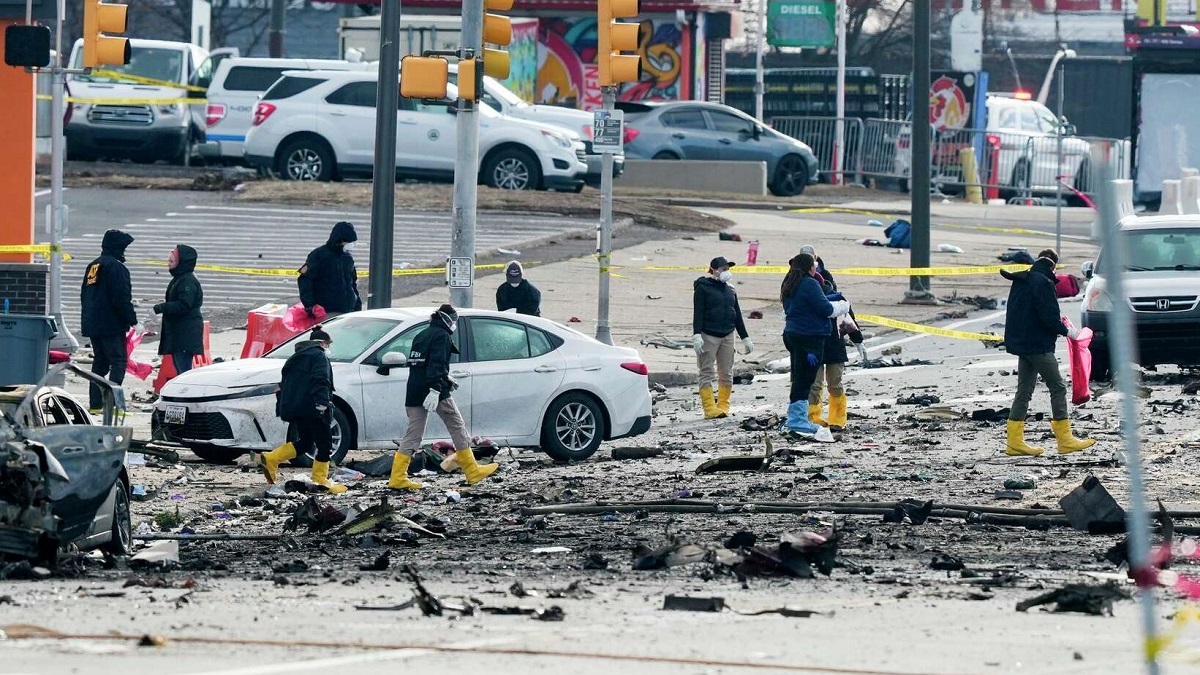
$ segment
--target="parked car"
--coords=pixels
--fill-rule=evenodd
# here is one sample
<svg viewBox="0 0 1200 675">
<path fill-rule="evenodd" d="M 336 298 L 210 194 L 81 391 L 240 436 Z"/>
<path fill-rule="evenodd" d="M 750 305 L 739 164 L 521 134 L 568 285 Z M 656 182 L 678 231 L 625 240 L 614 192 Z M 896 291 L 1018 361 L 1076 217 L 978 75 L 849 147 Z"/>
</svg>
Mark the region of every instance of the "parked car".
<svg viewBox="0 0 1200 675">
<path fill-rule="evenodd" d="M 366 71 L 375 68 L 376 64 L 320 59 L 240 57 L 225 58 L 217 64 L 207 85 L 206 103 L 203 107 L 203 123 L 206 129 L 205 142 L 198 146 L 198 154 L 207 160 L 240 163 L 244 160 L 243 145 L 247 131 L 253 126 L 255 108 L 261 96 L 288 71 L 302 71 L 321 70 L 327 71 L 348 70 Z"/>
<path fill-rule="evenodd" d="M 60 548 L 71 544 L 82 550 L 101 548 L 114 555 L 126 555 L 131 551 L 130 482 L 124 461 L 132 436 L 132 428 L 113 426 L 115 409 L 124 405 L 121 389 L 74 366 L 58 366 L 43 382 L 52 381 L 59 373 L 71 371 L 99 384 L 105 392 L 104 425 L 98 425 L 86 409 L 65 390 L 44 384 L 0 386 L 0 556 L 14 556 L 53 562 Z"/>
<path fill-rule="evenodd" d="M 777 196 L 795 196 L 801 194 L 807 186 L 819 182 L 819 163 L 808 145 L 765 126 L 740 111 L 725 105 L 695 101 L 682 101 L 652 105 L 623 103 L 619 106 L 625 113 L 624 149 L 628 159 L 761 161 L 767 164 L 768 188 Z"/>
<path fill-rule="evenodd" d="M 1134 316 L 1139 366 L 1172 364 L 1184 367 L 1200 367 L 1200 273 L 1200 216 L 1175 215 L 1145 217 L 1129 216 L 1121 221 L 1119 227 L 1128 252 L 1125 287 Z M 1107 380 L 1111 372 L 1109 319 L 1113 304 L 1107 278 L 1113 271 L 1103 249 L 1096 261 L 1083 263 L 1082 271 L 1087 280 L 1081 314 L 1082 325 L 1093 329 L 1094 337 L 1091 346 L 1093 380 Z"/>
<path fill-rule="evenodd" d="M 250 164 L 289 180 L 331 180 L 349 175 L 369 175 L 373 168 L 377 74 L 373 72 L 288 72 L 263 95 L 245 142 L 245 157 Z M 488 186 L 507 189 L 581 189 L 587 168 L 582 140 L 569 130 L 502 116 L 486 106 L 481 106 L 479 139 L 480 169 L 479 181 Z M 432 103 L 400 97 L 398 115 L 397 176 L 453 181 L 457 126 L 452 100 Z M 451 99 L 458 91 L 450 87 Z"/>
<path fill-rule="evenodd" d="M 539 448 L 560 460 L 580 460 L 592 455 L 603 441 L 642 434 L 651 427 L 651 408 L 646 367 L 634 349 L 609 346 L 547 319 L 492 311 L 463 309 L 454 339 L 460 352 L 450 372 L 461 384 L 454 396 L 472 434 L 487 437 L 502 445 Z M 407 427 L 402 408 L 408 374 L 403 364 L 415 337 L 429 325 L 430 308 L 391 308 L 350 313 L 327 321 L 323 326 L 334 340 L 330 350 L 335 386 L 331 427 L 335 443 L 333 461 L 340 462 L 349 449 L 392 449 Z M 152 415 L 154 432 L 190 447 L 197 455 L 211 461 L 228 461 L 249 450 L 270 450 L 292 433 L 275 415 L 275 396 L 283 365 L 304 333 L 262 357 L 226 362 L 187 372 L 167 383 Z M 449 437 L 441 422 L 431 418 L 425 438 L 430 441 Z"/>
<path fill-rule="evenodd" d="M 562 127 L 579 134 L 584 142 L 587 166 L 586 183 L 598 188 L 602 172 L 602 155 L 595 152 L 592 144 L 593 114 L 587 111 L 559 106 L 529 104 L 494 78 L 485 75 L 482 102 L 503 115 L 519 119 Z M 624 172 L 625 156 L 623 152 L 614 153 L 613 177 L 619 177 Z M 450 64 L 450 82 L 457 84 L 457 64 Z"/>
<path fill-rule="evenodd" d="M 85 101 L 71 103 L 71 113 L 65 128 L 68 157 L 73 160 L 124 159 L 150 163 L 161 160 L 180 165 L 189 164 L 195 144 L 203 140 L 204 129 L 194 124 L 188 103 L 181 102 L 188 97 L 187 87 L 196 69 L 207 59 L 208 51 L 189 43 L 154 40 L 130 39 L 131 58 L 128 64 L 97 69 L 131 76 L 138 79 L 126 79 L 95 73 L 77 73 L 67 76 L 71 98 Z M 75 41 L 70 62 L 72 69 L 82 69 L 83 40 Z"/>
</svg>

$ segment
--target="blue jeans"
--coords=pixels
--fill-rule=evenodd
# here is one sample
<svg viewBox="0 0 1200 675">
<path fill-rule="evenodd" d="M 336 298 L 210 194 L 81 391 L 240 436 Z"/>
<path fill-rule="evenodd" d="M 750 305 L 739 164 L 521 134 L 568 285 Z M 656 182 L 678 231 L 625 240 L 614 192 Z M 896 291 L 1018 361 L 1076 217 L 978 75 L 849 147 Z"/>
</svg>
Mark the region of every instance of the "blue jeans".
<svg viewBox="0 0 1200 675">
<path fill-rule="evenodd" d="M 172 353 L 173 364 L 177 374 L 181 374 L 190 370 L 193 365 L 194 354 L 188 352 Z"/>
</svg>

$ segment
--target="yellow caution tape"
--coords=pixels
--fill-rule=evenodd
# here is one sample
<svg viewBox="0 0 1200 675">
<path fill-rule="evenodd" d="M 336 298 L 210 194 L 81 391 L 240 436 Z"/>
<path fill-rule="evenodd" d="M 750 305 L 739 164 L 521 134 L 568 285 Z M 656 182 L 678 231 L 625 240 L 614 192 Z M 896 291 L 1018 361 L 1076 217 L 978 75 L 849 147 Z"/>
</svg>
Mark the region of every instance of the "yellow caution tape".
<svg viewBox="0 0 1200 675">
<path fill-rule="evenodd" d="M 987 274 L 995 274 L 1003 270 L 1014 272 L 1028 269 L 1029 265 L 1006 265 L 958 267 L 890 268 L 886 267 L 836 268 L 830 270 L 833 274 L 849 276 L 953 276 Z M 730 271 L 736 274 L 762 274 L 785 275 L 789 270 L 788 266 L 733 266 Z M 640 267 L 615 267 L 611 269 L 634 269 L 646 271 L 692 271 L 704 273 L 708 271 L 706 267 L 668 266 L 644 266 Z"/>
<path fill-rule="evenodd" d="M 207 103 L 207 99 L 173 98 L 160 99 L 138 98 L 117 99 L 109 98 L 92 98 L 68 97 L 64 100 L 69 103 L 116 105 L 163 105 L 180 103 L 189 104 Z M 50 95 L 37 95 L 38 100 L 52 100 Z"/>
<path fill-rule="evenodd" d="M 900 321 L 879 316 L 855 313 L 855 320 L 912 332 L 921 333 L 949 338 L 990 341 L 1003 341 L 1003 336 L 985 333 L 977 333 L 937 328 L 923 325 Z"/>
<path fill-rule="evenodd" d="M 48 245 L 0 245 L 0 254 L 7 253 L 28 253 L 42 256 L 48 258 L 55 252 L 61 253 L 64 260 L 70 260 L 71 256 L 63 252 L 62 246 Z"/>
<path fill-rule="evenodd" d="M 118 80 L 140 84 L 193 91 L 206 92 L 206 88 L 194 85 L 187 85 L 179 83 L 145 77 L 114 71 L 99 69 L 93 69 L 90 74 L 92 76 Z"/>
<path fill-rule="evenodd" d="M 194 269 L 213 272 L 253 276 L 284 277 L 296 277 L 300 274 L 297 269 L 265 268 L 256 268 L 203 264 L 197 264 Z M 445 274 L 445 266 L 429 268 L 401 268 L 392 270 L 392 276 L 411 276 Z M 503 269 L 507 264 L 487 264 L 474 266 L 476 270 L 486 270 Z M 166 261 L 135 261 L 139 264 L 161 267 L 168 266 Z M 369 272 L 360 270 L 357 277 L 364 278 L 369 276 Z M 539 263 L 530 262 L 523 265 L 531 266 Z"/>
</svg>

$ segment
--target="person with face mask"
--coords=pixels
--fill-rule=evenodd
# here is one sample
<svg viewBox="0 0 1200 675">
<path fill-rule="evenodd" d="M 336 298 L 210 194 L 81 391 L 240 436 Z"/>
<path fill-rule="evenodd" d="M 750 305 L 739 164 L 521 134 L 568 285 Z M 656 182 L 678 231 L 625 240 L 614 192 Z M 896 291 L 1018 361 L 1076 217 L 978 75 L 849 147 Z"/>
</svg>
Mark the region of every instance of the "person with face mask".
<svg viewBox="0 0 1200 675">
<path fill-rule="evenodd" d="M 326 243 L 312 251 L 308 256 L 304 265 L 299 269 L 298 285 L 300 300 L 310 317 L 315 317 L 315 306 L 321 306 L 329 317 L 362 309 L 361 298 L 357 286 L 357 272 L 352 254 L 358 238 L 354 227 L 350 222 L 342 221 L 335 224 Z"/>
<path fill-rule="evenodd" d="M 164 302 L 156 304 L 153 308 L 154 313 L 162 315 L 161 336 L 158 353 L 163 356 L 171 356 L 176 373 L 181 374 L 191 369 L 194 357 L 204 352 L 202 304 L 203 306 L 203 290 L 194 273 L 198 257 L 196 250 L 190 246 L 179 244 L 169 253 L 168 266 L 172 279 L 168 285 Z"/>
<path fill-rule="evenodd" d="M 710 260 L 708 275 L 695 279 L 693 303 L 693 346 L 697 355 L 699 374 L 699 393 L 705 418 L 723 418 L 729 414 L 733 379 L 733 367 L 736 339 L 741 338 L 744 354 L 753 352 L 753 343 L 748 336 L 736 292 L 731 284 L 732 276 L 730 268 L 734 265 L 722 256 Z M 714 379 L 719 386 L 715 399 L 713 389 Z"/>
<path fill-rule="evenodd" d="M 116 385 L 121 385 L 125 375 L 128 358 L 126 336 L 130 328 L 140 326 L 133 304 L 130 273 L 125 264 L 125 251 L 134 240 L 132 236 L 119 230 L 111 229 L 103 234 L 101 255 L 87 266 L 81 288 L 81 334 L 90 339 L 93 352 L 92 372 L 108 379 Z M 93 413 L 99 412 L 102 405 L 102 391 L 93 383 L 90 387 L 90 408 Z"/>
<path fill-rule="evenodd" d="M 498 464 L 478 465 L 470 446 L 470 438 L 464 421 L 452 395 L 458 384 L 450 375 L 451 355 L 459 352 L 453 343 L 453 335 L 457 328 L 458 316 L 454 307 L 444 303 L 431 316 L 430 325 L 414 339 L 408 355 L 409 376 L 406 387 L 405 408 L 408 426 L 393 460 L 388 487 L 394 490 L 419 490 L 424 486 L 407 478 L 413 454 L 419 451 L 430 411 L 437 414 L 450 434 L 456 451 L 454 457 L 441 465 L 446 470 L 462 469 L 468 483 L 473 485 L 485 479 L 498 469 Z"/>
<path fill-rule="evenodd" d="M 514 310 L 519 314 L 534 316 L 540 316 L 540 306 L 541 294 L 539 290 L 523 277 L 523 266 L 517 261 L 511 261 L 506 267 L 505 275 L 507 281 L 497 288 L 496 299 L 498 311 Z"/>
<path fill-rule="evenodd" d="M 278 467 L 284 462 L 293 459 L 300 453 L 314 457 L 312 468 L 313 482 L 326 488 L 333 494 L 345 492 L 347 487 L 328 480 L 333 444 L 331 432 L 333 377 L 331 364 L 326 351 L 334 344 L 331 335 L 319 325 L 311 330 L 308 340 L 300 341 L 283 366 L 280 386 L 277 392 L 276 412 L 280 419 L 291 424 L 297 432 L 296 443 L 286 442 L 272 451 L 259 456 L 258 463 L 268 483 L 275 483 Z"/>
<path fill-rule="evenodd" d="M 783 340 L 790 356 L 791 384 L 786 429 L 800 434 L 816 435 L 820 428 L 810 421 L 807 407 L 810 394 L 825 353 L 825 344 L 831 333 L 831 320 L 848 313 L 851 305 L 845 300 L 829 300 L 816 277 L 816 263 L 814 255 L 801 253 L 789 260 L 790 269 L 781 285 L 780 298 L 785 310 L 786 319 Z"/>
</svg>

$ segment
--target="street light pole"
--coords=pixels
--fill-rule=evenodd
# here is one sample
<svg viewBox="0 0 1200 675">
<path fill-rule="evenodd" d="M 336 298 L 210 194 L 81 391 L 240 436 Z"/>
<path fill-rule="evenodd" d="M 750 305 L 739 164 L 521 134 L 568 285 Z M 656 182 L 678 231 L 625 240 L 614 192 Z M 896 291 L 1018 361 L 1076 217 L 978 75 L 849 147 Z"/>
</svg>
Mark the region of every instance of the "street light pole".
<svg viewBox="0 0 1200 675">
<path fill-rule="evenodd" d="M 399 38 L 401 10 L 401 0 L 382 0 L 382 10 L 380 40 L 380 59 L 378 71 L 375 145 L 374 150 L 369 275 L 368 309 L 391 307 L 395 207 L 396 169 L 396 136 L 400 67 Z"/>
<path fill-rule="evenodd" d="M 931 133 L 929 121 L 930 59 L 930 0 L 913 0 L 914 24 L 913 50 L 914 56 L 912 134 L 912 161 L 911 210 L 912 222 L 910 258 L 910 266 L 916 268 L 928 268 L 930 263 L 930 211 Z M 917 303 L 937 302 L 930 291 L 930 278 L 926 276 L 910 276 L 910 290 L 905 293 L 905 301 Z"/>
<path fill-rule="evenodd" d="M 832 176 L 834 184 L 843 184 L 845 175 L 844 161 L 845 157 L 845 88 L 846 54 L 846 13 L 847 9 L 846 0 L 837 0 L 836 11 L 837 72 L 836 83 L 836 103 L 834 172 Z"/>
<path fill-rule="evenodd" d="M 79 349 L 79 343 L 66 326 L 62 313 L 62 238 L 65 233 L 67 209 L 63 202 L 64 163 L 66 154 L 64 128 L 66 75 L 63 68 L 62 46 L 63 21 L 65 13 L 65 0 L 59 0 L 56 14 L 55 49 L 52 72 L 51 113 L 51 189 L 48 224 L 51 236 L 49 312 L 55 319 L 58 333 L 51 343 L 55 348 L 73 353 Z"/>
<path fill-rule="evenodd" d="M 1056 156 L 1057 160 L 1056 179 L 1056 251 L 1061 257 L 1062 245 L 1062 226 L 1063 192 L 1062 178 L 1063 174 L 1063 101 L 1065 89 L 1063 78 L 1065 74 L 1064 62 L 1060 60 L 1058 68 L 1057 114 L 1058 118 L 1057 131 L 1057 145 Z"/>
<path fill-rule="evenodd" d="M 468 280 L 467 285 L 450 288 L 450 302 L 457 308 L 469 308 L 473 306 L 473 294 L 477 215 L 477 202 L 479 167 L 479 134 L 478 103 L 460 98 L 458 102 L 457 125 L 457 149 L 454 178 L 451 258 L 462 260 Z M 461 48 L 472 53 L 476 60 L 476 69 L 483 69 L 483 26 L 484 0 L 463 0 L 461 35 Z"/>
<path fill-rule="evenodd" d="M 755 105 L 755 117 L 761 123 L 764 118 L 764 52 L 766 41 L 766 17 L 768 0 L 758 0 L 756 54 Z"/>
<path fill-rule="evenodd" d="M 601 196 L 601 216 L 598 230 L 597 257 L 599 268 L 599 285 L 596 340 L 612 346 L 613 342 L 611 333 L 609 308 L 610 304 L 610 294 L 613 217 L 613 154 L 606 151 L 602 155 Z M 617 86 L 604 86 L 602 90 L 602 106 L 605 111 L 614 111 Z"/>
<path fill-rule="evenodd" d="M 271 0 L 269 24 L 269 36 L 268 49 L 270 58 L 281 58 L 285 56 L 285 36 L 286 6 L 287 0 Z"/>
</svg>

